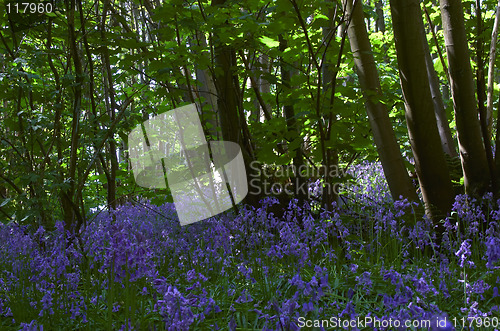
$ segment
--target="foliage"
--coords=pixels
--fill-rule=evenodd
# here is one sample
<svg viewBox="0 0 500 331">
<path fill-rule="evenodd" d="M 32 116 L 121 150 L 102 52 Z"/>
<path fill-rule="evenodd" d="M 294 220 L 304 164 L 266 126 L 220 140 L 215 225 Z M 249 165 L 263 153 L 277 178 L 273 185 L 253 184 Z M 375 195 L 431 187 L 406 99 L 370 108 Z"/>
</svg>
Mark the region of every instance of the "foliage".
<svg viewBox="0 0 500 331">
<path fill-rule="evenodd" d="M 317 164 L 324 162 L 320 146 L 323 142 L 318 127 L 320 120 L 325 126 L 332 111 L 331 136 L 324 146 L 339 151 L 341 160 L 350 161 L 353 153 L 376 158 L 359 90 L 349 53 L 340 54 L 341 36 L 334 35 L 326 47 L 323 42 L 322 28 L 330 24 L 325 13 L 334 9 L 334 3 L 318 1 L 298 6 L 299 12 L 291 11 L 289 2 L 279 0 L 267 5 L 258 1 L 244 1 L 241 6 L 228 3 L 219 8 L 206 2 L 185 3 L 177 1 L 143 7 L 132 1 L 121 4 L 101 2 L 95 7 L 91 2 L 73 3 L 80 12 L 66 3 L 54 2 L 55 11 L 34 27 L 13 31 L 8 20 L 0 21 L 3 27 L 0 62 L 0 96 L 3 122 L 1 142 L 4 194 L 2 209 L 4 219 L 53 227 L 56 219 L 71 218 L 64 206 L 65 194 L 83 215 L 103 204 L 114 205 L 113 196 L 119 201 L 138 194 L 150 199 L 157 194 L 138 189 L 130 178 L 126 136 L 134 126 L 150 117 L 186 103 L 195 102 L 203 106 L 202 119 L 207 132 L 211 125 L 205 116 L 212 107 L 200 93 L 200 71 L 206 70 L 211 75 L 221 69 L 214 65 L 214 43 L 221 42 L 236 50 L 235 69 L 241 87 L 241 97 L 247 118 L 255 113 L 255 91 L 244 87 L 247 80 L 261 75 L 270 85 L 270 92 L 263 92 L 262 97 L 270 108 L 272 119 L 248 122 L 257 160 L 264 163 L 289 164 L 301 141 L 305 141 L 304 154 Z M 384 102 L 397 108 L 398 137 L 405 138 L 405 132 L 398 90 L 395 63 L 381 67 L 383 90 L 394 91 Z M 324 66 L 334 64 L 341 57 L 333 109 L 328 109 L 330 91 L 323 87 L 319 75 Z M 280 107 L 290 102 L 294 104 L 299 135 L 290 136 Z M 293 67 L 292 90 L 284 91 L 278 66 L 280 58 Z M 286 34 L 288 48 L 280 50 L 277 36 L 280 32 Z M 258 65 L 257 58 L 263 54 L 269 57 L 268 70 Z M 339 7 L 333 23 L 340 26 L 344 17 Z M 75 25 L 75 42 L 68 38 L 68 25 Z M 295 29 L 300 15 L 304 21 L 305 29 Z M 387 34 L 379 37 L 384 45 L 392 44 Z M 116 153 L 119 158 L 115 165 L 112 155 Z M 374 46 L 383 47 L 374 38 Z M 108 185 L 112 177 L 116 185 Z M 378 47 L 377 54 L 386 53 Z M 321 61 L 322 67 L 314 66 Z M 75 45 L 77 54 L 71 50 Z"/>
</svg>

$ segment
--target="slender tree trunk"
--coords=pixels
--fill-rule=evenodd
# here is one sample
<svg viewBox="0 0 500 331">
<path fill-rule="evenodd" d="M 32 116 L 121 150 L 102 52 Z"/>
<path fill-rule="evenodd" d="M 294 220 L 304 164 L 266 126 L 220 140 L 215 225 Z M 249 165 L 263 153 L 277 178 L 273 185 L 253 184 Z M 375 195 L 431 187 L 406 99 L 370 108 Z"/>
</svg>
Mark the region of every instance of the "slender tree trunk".
<svg viewBox="0 0 500 331">
<path fill-rule="evenodd" d="M 495 168 L 493 155 L 490 136 L 488 133 L 487 114 L 487 110 L 485 104 L 487 100 L 486 89 L 486 84 L 484 66 L 484 41 L 482 36 L 484 31 L 482 17 L 481 0 L 476 0 L 476 26 L 477 30 L 476 43 L 476 87 L 478 102 L 478 107 L 480 119 L 480 127 L 486 154 L 487 161 L 491 179 L 491 186 L 494 192 L 497 186 Z"/>
<path fill-rule="evenodd" d="M 375 9 L 377 16 L 376 23 L 375 28 L 376 26 L 376 32 L 380 32 L 385 33 L 386 29 L 385 22 L 383 6 L 383 4 L 382 0 L 376 0 L 375 5 Z"/>
<path fill-rule="evenodd" d="M 198 101 L 198 109 L 200 116 L 202 126 L 206 136 L 211 140 L 220 140 L 220 139 L 217 129 L 219 126 L 217 115 L 217 92 L 214 81 L 207 67 L 201 67 L 195 63 L 195 71 L 196 79 L 193 83 L 190 78 L 190 74 L 187 67 L 185 67 L 186 74 L 186 79 L 189 83 L 191 94 L 192 102 Z M 207 48 L 207 41 L 204 33 L 196 30 L 193 38 L 189 40 L 189 44 L 197 43 L 201 47 Z"/>
<path fill-rule="evenodd" d="M 450 211 L 454 198 L 453 190 L 448 169 L 442 149 L 436 122 L 427 72 L 421 68 L 425 68 L 424 32 L 419 0 L 391 0 L 390 2 L 401 83 L 405 102 L 407 127 L 415 161 L 416 170 L 427 214 L 437 222 Z M 442 226 L 438 223 L 438 234 L 442 233 Z"/>
<path fill-rule="evenodd" d="M 256 121 L 260 121 L 260 119 L 256 118 L 257 114 L 260 116 L 264 116 L 264 120 L 269 120 L 272 118 L 271 113 L 271 106 L 265 102 L 261 93 L 261 89 L 258 84 L 254 76 L 249 75 L 250 85 L 253 90 L 255 94 L 256 99 L 254 104 L 256 105 L 256 112 L 251 115 L 251 120 Z M 251 67 L 249 60 L 242 50 L 239 50 L 238 53 L 247 71 L 255 71 Z M 278 144 L 278 150 L 281 150 L 282 146 Z M 270 89 L 270 85 L 267 81 L 268 89 Z M 267 93 L 270 93 L 271 90 L 267 90 Z M 266 72 L 269 72 L 268 68 Z M 261 111 L 259 115 L 259 110 Z"/>
<path fill-rule="evenodd" d="M 427 38 L 424 38 L 424 43 L 425 61 L 427 72 L 434 108 L 439 133 L 443 150 L 447 154 L 451 157 L 458 157 L 454 141 L 452 137 L 446 114 L 443 98 L 441 93 L 439 79 L 435 70 L 428 43 Z"/>
<path fill-rule="evenodd" d="M 336 85 L 337 72 L 335 72 L 335 64 L 328 59 L 326 57 L 322 66 L 322 83 L 321 81 L 322 87 L 321 91 L 326 96 L 325 103 L 329 104 L 329 109 L 330 115 L 334 110 L 333 104 L 334 102 L 334 93 Z M 324 148 L 325 141 L 322 141 L 324 152 L 324 158 L 323 163 L 325 167 L 326 171 L 324 178 L 326 183 L 333 179 L 328 175 L 331 173 L 335 173 L 335 169 L 338 169 L 339 165 L 339 158 L 337 149 L 333 148 Z M 326 14 L 329 24 L 323 27 L 323 42 L 325 45 L 329 45 L 334 37 L 335 11 L 340 9 L 337 4 L 331 1 L 333 5 Z M 322 199 L 322 203 L 327 209 L 331 208 L 333 202 L 338 202 L 338 193 L 334 190 L 329 190 L 328 184 L 324 186 L 327 190 L 323 192 Z M 345 24 L 339 24 L 337 31 L 337 36 L 345 40 Z M 327 141 L 328 139 L 328 127 L 324 136 Z M 339 63 L 342 53 L 338 54 L 337 63 Z M 326 48 L 324 52 L 328 52 Z M 321 127 L 320 130 L 325 131 Z"/>
<path fill-rule="evenodd" d="M 290 83 L 292 75 L 292 71 L 289 64 L 288 64 L 281 58 L 280 63 L 283 92 L 285 96 L 283 109 L 284 111 L 289 138 L 288 143 L 288 152 L 294 154 L 293 159 L 293 165 L 296 169 L 293 180 L 294 182 L 294 192 L 301 207 L 306 199 L 307 191 L 305 180 L 300 171 L 304 167 L 303 147 L 303 143 L 298 124 L 295 118 L 295 113 L 293 103 L 287 95 L 291 92 L 291 87 Z M 287 42 L 281 33 L 279 36 L 280 51 L 284 52 L 287 47 Z M 291 147 L 297 144 L 296 148 Z"/>
<path fill-rule="evenodd" d="M 371 20 L 369 16 L 367 17 L 366 18 L 366 22 L 367 30 L 370 31 L 371 27 Z M 364 0 L 365 4 L 369 6 L 371 5 L 371 0 Z M 363 3 L 363 0 L 359 0 L 362 1 Z M 376 26 L 375 28 L 376 31 Z M 376 25 L 376 23 L 374 24 Z"/>
<path fill-rule="evenodd" d="M 110 123 L 115 120 L 115 111 L 117 107 L 113 85 L 113 80 L 110 60 L 109 51 L 107 46 L 103 46 L 102 49 L 102 58 L 103 68 L 105 73 L 104 78 L 104 82 L 105 96 L 108 114 L 110 118 Z M 107 191 L 107 203 L 110 208 L 115 209 L 117 204 L 116 197 L 116 174 L 118 169 L 117 150 L 113 133 L 107 143 L 107 147 L 108 151 L 107 156 L 110 164 Z M 110 4 L 108 0 L 105 0 L 103 6 L 103 11 L 101 25 L 101 40 L 104 45 L 108 44 L 107 43 L 105 32 L 108 9 Z"/>
<path fill-rule="evenodd" d="M 82 220 L 80 212 L 74 201 L 77 181 L 76 175 L 77 171 L 77 163 L 79 143 L 79 130 L 81 110 L 82 94 L 83 72 L 77 42 L 75 26 L 75 9 L 76 5 L 75 0 L 70 0 L 67 5 L 68 19 L 68 28 L 71 52 L 71 56 L 73 60 L 75 77 L 72 123 L 71 136 L 71 144 L 69 166 L 69 172 L 67 178 L 70 187 L 61 191 L 61 200 L 66 230 L 75 231 L 75 220 L 77 221 L 76 228 L 78 228 Z"/>
<path fill-rule="evenodd" d="M 450 79 L 455 112 L 455 116 L 459 143 L 459 148 L 464 176 L 465 192 L 473 196 L 481 196 L 487 191 L 490 180 L 490 175 L 484 146 L 477 114 L 477 105 L 475 95 L 475 89 L 470 60 L 468 44 L 464 23 L 464 15 L 461 0 L 440 0 L 441 12 L 445 40 L 448 59 Z"/>
<path fill-rule="evenodd" d="M 227 21 L 214 28 L 213 39 L 215 63 L 215 75 L 214 80 L 217 91 L 217 105 L 221 128 L 222 136 L 224 140 L 239 143 L 246 168 L 247 180 L 249 184 L 252 179 L 258 178 L 258 169 L 251 165 L 255 158 L 248 131 L 245 135 L 245 131 L 246 120 L 243 115 L 240 103 L 238 99 L 239 94 L 238 79 L 234 69 L 236 66 L 236 51 L 231 47 L 223 43 L 219 40 L 217 30 L 230 28 Z M 252 206 L 258 206 L 262 195 L 262 190 L 256 192 L 250 189 L 244 201 Z M 228 1 L 224 0 L 212 0 L 211 5 L 215 7 L 223 5 Z"/>
<path fill-rule="evenodd" d="M 199 97 L 202 97 L 204 101 L 201 104 L 202 111 L 201 112 L 201 117 L 205 126 L 208 126 L 208 134 L 212 136 L 215 140 L 219 140 L 217 128 L 221 125 L 218 123 L 217 112 L 217 96 L 216 91 L 215 84 L 212 78 L 207 69 L 196 69 L 196 75 L 199 85 L 198 89 Z"/>
<path fill-rule="evenodd" d="M 271 93 L 271 85 L 267 79 L 265 78 L 263 74 L 269 74 L 269 58 L 267 54 L 263 54 L 258 57 L 257 61 L 258 65 L 252 68 L 255 77 L 257 77 L 256 82 L 256 87 L 260 98 L 264 97 L 263 96 Z M 263 101 L 261 105 L 261 103 L 257 97 L 254 102 L 254 110 L 251 116 L 254 121 L 261 122 L 265 117 L 265 113 L 271 109 L 271 105 Z"/>
<path fill-rule="evenodd" d="M 354 3 L 353 0 L 343 0 L 347 11 L 353 15 L 348 30 L 349 39 L 360 83 L 365 100 L 365 105 L 371 127 L 373 133 L 373 137 L 393 199 L 397 201 L 401 197 L 413 201 L 418 201 L 418 197 L 414 188 L 403 161 L 399 146 L 396 139 L 389 116 L 389 114 L 384 104 L 379 101 L 382 97 L 382 93 L 378 74 L 368 35 L 364 21 L 363 9 L 359 0 Z"/>
<path fill-rule="evenodd" d="M 237 98 L 236 87 L 234 83 L 235 74 L 231 67 L 235 61 L 235 51 L 230 46 L 223 44 L 217 40 L 217 33 L 214 33 L 215 45 L 214 49 L 215 53 L 215 64 L 217 68 L 219 68 L 215 76 L 215 81 L 217 92 L 217 104 L 219 111 L 220 120 L 222 135 L 223 139 L 230 141 L 241 143 L 240 130 L 237 107 L 238 103 Z M 213 0 L 211 5 L 223 4 L 226 0 Z"/>
<path fill-rule="evenodd" d="M 492 135 L 493 123 L 493 110 L 494 88 L 495 65 L 497 44 L 498 36 L 498 32 L 500 21 L 500 0 L 499 0 L 496 8 L 496 12 L 494 24 L 492 31 L 489 58 L 487 92 L 487 104 L 486 119 L 487 125 L 488 139 L 491 139 Z"/>
<path fill-rule="evenodd" d="M 500 178 L 500 147 L 499 149 L 500 143 L 500 109 L 498 110 L 497 111 L 496 125 L 495 150 L 495 167 L 498 178 Z M 500 105 L 500 95 L 498 101 Z"/>
</svg>

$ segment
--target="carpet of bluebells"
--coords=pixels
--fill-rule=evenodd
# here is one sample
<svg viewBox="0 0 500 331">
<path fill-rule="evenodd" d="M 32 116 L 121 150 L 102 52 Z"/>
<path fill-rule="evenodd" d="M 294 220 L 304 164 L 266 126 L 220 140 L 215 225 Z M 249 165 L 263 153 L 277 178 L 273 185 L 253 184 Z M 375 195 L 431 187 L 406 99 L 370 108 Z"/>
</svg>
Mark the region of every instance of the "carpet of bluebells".
<svg viewBox="0 0 500 331">
<path fill-rule="evenodd" d="M 260 330 L 343 329 L 360 330 L 404 329 L 404 321 L 431 321 L 430 330 L 463 330 L 500 329 L 500 203 L 487 194 L 480 202 L 458 195 L 451 214 L 445 221 L 446 232 L 440 248 L 434 245 L 435 235 L 430 221 L 413 213 L 413 206 L 405 201 L 392 202 L 379 164 L 364 163 L 350 170 L 358 185 L 351 185 L 343 203 L 328 212 L 292 201 L 283 217 L 279 218 L 268 212 L 277 201 L 272 198 L 263 199 L 261 208 L 241 207 L 238 213 L 227 213 L 181 228 L 171 203 L 160 207 L 144 202 L 124 205 L 112 213 L 101 211 L 78 237 L 72 237 L 59 222 L 52 232 L 40 227 L 33 230 L 13 224 L 0 225 L 0 330 Z M 424 329 L 414 326 L 407 329 Z"/>
</svg>

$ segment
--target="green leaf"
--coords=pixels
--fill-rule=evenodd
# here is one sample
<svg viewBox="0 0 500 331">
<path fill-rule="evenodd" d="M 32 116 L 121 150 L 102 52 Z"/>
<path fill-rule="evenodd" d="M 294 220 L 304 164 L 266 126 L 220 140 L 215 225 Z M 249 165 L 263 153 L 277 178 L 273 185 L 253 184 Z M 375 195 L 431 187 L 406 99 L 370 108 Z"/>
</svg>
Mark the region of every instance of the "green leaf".
<svg viewBox="0 0 500 331">
<path fill-rule="evenodd" d="M 436 73 L 440 74 L 444 74 L 444 69 L 441 61 L 439 59 L 434 62 L 434 66 Z"/>
<path fill-rule="evenodd" d="M 4 199 L 0 205 L 0 209 L 1 208 L 3 207 L 11 201 L 11 198 L 8 198 Z"/>
<path fill-rule="evenodd" d="M 260 41 L 268 47 L 270 48 L 274 48 L 279 46 L 279 41 L 277 41 L 266 36 L 262 36 L 264 37 L 260 37 Z"/>
</svg>

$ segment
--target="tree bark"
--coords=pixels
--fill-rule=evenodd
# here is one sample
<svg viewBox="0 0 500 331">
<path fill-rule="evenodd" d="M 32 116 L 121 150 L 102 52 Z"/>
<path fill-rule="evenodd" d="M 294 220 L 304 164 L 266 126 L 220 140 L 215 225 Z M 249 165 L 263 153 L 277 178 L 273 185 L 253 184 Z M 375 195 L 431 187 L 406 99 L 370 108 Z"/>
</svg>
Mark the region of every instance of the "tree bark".
<svg viewBox="0 0 500 331">
<path fill-rule="evenodd" d="M 490 177 L 486 155 L 477 114 L 477 105 L 475 95 L 475 89 L 470 60 L 468 44 L 464 23 L 464 15 L 461 0 L 440 0 L 441 14 L 447 53 L 450 78 L 459 145 L 459 150 L 461 158 L 466 193 L 473 196 L 482 196 L 488 189 Z"/>
<path fill-rule="evenodd" d="M 265 78 L 263 74 L 269 74 L 269 56 L 266 54 L 261 54 L 255 61 L 259 64 L 252 68 L 252 72 L 254 72 L 256 79 L 251 77 L 252 85 L 256 94 L 260 97 L 271 93 L 271 85 L 267 79 Z M 265 118 L 267 112 L 271 109 L 271 105 L 267 103 L 262 99 L 262 103 L 257 97 L 254 102 L 254 108 L 252 112 L 251 118 L 255 121 L 260 122 Z"/>
<path fill-rule="evenodd" d="M 443 150 L 447 154 L 451 157 L 458 157 L 458 155 L 448 122 L 442 95 L 440 89 L 439 79 L 435 70 L 429 47 L 427 38 L 424 38 L 423 46 L 424 46 L 426 68 L 432 97 L 437 124 Z"/>
<path fill-rule="evenodd" d="M 373 135 L 373 137 L 392 196 L 395 201 L 402 197 L 412 201 L 418 201 L 418 197 L 409 176 L 402 157 L 392 126 L 387 109 L 384 104 L 380 102 L 382 94 L 378 73 L 369 38 L 364 21 L 364 16 L 362 7 L 358 0 L 354 2 L 353 0 L 343 0 L 347 12 L 352 13 L 351 22 L 348 29 L 348 34 L 359 80 L 365 100 L 365 105 Z"/>
<path fill-rule="evenodd" d="M 476 0 L 476 27 L 477 31 L 476 40 L 476 87 L 478 102 L 478 107 L 480 119 L 480 127 L 486 154 L 487 162 L 491 180 L 491 186 L 494 192 L 496 189 L 496 175 L 491 143 L 490 135 L 488 134 L 487 111 L 485 104 L 487 100 L 485 72 L 484 67 L 484 41 L 482 35 L 484 31 L 482 17 L 481 2 L 480 0 Z"/>
<path fill-rule="evenodd" d="M 230 27 L 227 21 L 214 28 L 213 38 L 215 63 L 215 75 L 214 80 L 217 92 L 217 105 L 223 140 L 239 143 L 246 168 L 247 181 L 249 184 L 251 180 L 258 177 L 257 173 L 259 170 L 252 166 L 252 161 L 255 161 L 255 157 L 248 132 L 244 134 L 246 119 L 244 118 L 239 100 L 238 78 L 234 68 L 236 65 L 236 52 L 231 46 L 223 43 L 217 38 L 217 30 Z M 252 206 L 258 206 L 262 195 L 262 191 L 254 192 L 250 189 L 244 201 Z M 212 0 L 211 4 L 213 7 L 226 5 L 227 0 Z"/>
<path fill-rule="evenodd" d="M 331 133 L 331 121 L 334 117 L 334 98 L 337 81 L 337 73 L 335 65 L 326 56 L 320 69 L 322 73 L 322 81 L 318 82 L 322 88 L 317 90 L 326 95 L 325 102 L 329 104 L 329 120 L 326 130 L 319 124 L 320 135 L 322 140 L 321 144 L 323 152 L 323 164 L 326 170 L 324 176 L 325 186 L 326 190 L 323 190 L 322 201 L 323 206 L 327 209 L 331 209 L 333 202 L 338 203 L 338 193 L 334 190 L 329 190 L 328 182 L 334 178 L 330 178 L 330 173 L 334 173 L 339 166 L 339 157 L 337 148 L 325 147 Z M 323 43 L 328 46 L 324 49 L 326 53 L 331 42 L 332 38 L 334 38 L 335 12 L 340 9 L 336 3 L 330 1 L 333 5 L 326 14 L 329 24 L 323 27 Z M 337 59 L 337 67 L 339 66 L 342 56 L 343 43 L 346 38 L 345 24 L 340 24 L 337 28 L 337 36 L 342 39 L 340 50 Z"/>
<path fill-rule="evenodd" d="M 405 112 L 410 142 L 414 156 L 416 169 L 425 206 L 426 212 L 434 221 L 438 221 L 450 211 L 454 198 L 453 190 L 448 169 L 441 146 L 427 74 L 425 70 L 425 61 L 423 23 L 420 9 L 419 0 L 390 0 L 398 63 L 406 111 Z M 439 225 L 438 233 L 442 233 L 443 227 Z"/>
<path fill-rule="evenodd" d="M 76 179 L 79 142 L 79 131 L 81 110 L 82 94 L 83 72 L 76 38 L 75 23 L 75 0 L 70 0 L 67 5 L 68 19 L 68 27 L 70 48 L 74 66 L 75 78 L 72 120 L 71 137 L 71 144 L 69 166 L 69 170 L 67 178 L 70 184 L 68 188 L 61 191 L 60 196 L 64 220 L 66 229 L 73 231 L 81 225 L 82 221 L 82 217 L 80 211 L 75 203 L 75 192 L 80 191 L 76 189 L 77 177 Z M 75 228 L 75 219 L 77 222 Z"/>
<path fill-rule="evenodd" d="M 214 140 L 219 140 L 217 128 L 219 126 L 217 115 L 217 92 L 214 81 L 209 73 L 208 68 L 202 68 L 196 65 L 196 69 L 195 69 L 197 80 L 199 84 L 198 89 L 198 97 L 202 97 L 204 100 L 200 103 L 201 107 L 201 117 L 204 124 L 210 126 L 207 133 L 212 136 Z M 196 34 L 196 38 L 200 46 L 207 47 L 206 37 L 204 33 L 198 31 Z M 208 106 L 210 109 L 207 111 L 202 109 Z"/>
<path fill-rule="evenodd" d="M 115 120 L 115 110 L 118 109 L 115 98 L 115 92 L 113 86 L 113 80 L 110 59 L 109 51 L 107 46 L 102 46 L 102 55 L 101 53 L 104 73 L 105 71 L 103 86 L 104 86 L 106 106 L 111 123 Z M 117 205 L 116 196 L 116 174 L 118 169 L 117 150 L 113 131 L 113 133 L 107 142 L 107 151 L 108 149 L 107 157 L 110 163 L 109 172 L 109 177 L 107 181 L 107 199 L 108 207 L 115 210 Z M 107 45 L 105 30 L 109 5 L 109 1 L 105 0 L 103 4 L 103 11 L 100 31 L 102 44 Z"/>
<path fill-rule="evenodd" d="M 383 6 L 383 4 L 382 0 L 376 0 L 375 5 L 375 9 L 377 16 L 376 23 L 375 28 L 376 26 L 376 32 L 380 32 L 385 33 L 386 29 L 385 22 Z"/>
<path fill-rule="evenodd" d="M 489 59 L 487 91 L 487 104 L 486 119 L 487 125 L 488 139 L 491 139 L 492 135 L 493 123 L 493 118 L 494 78 L 497 42 L 498 36 L 498 32 L 500 20 L 500 0 L 499 0 L 496 8 L 496 12 L 494 24 L 492 31 Z M 496 154 L 495 159 L 497 155 L 499 154 Z"/>
<path fill-rule="evenodd" d="M 288 142 L 288 152 L 294 154 L 292 159 L 294 168 L 296 169 L 293 180 L 294 184 L 294 190 L 295 196 L 298 200 L 300 206 L 302 206 L 306 199 L 307 191 L 305 179 L 301 173 L 301 169 L 303 169 L 304 164 L 303 147 L 303 143 L 298 124 L 295 118 L 295 112 L 293 102 L 286 96 L 291 92 L 291 87 L 290 83 L 292 75 L 292 71 L 289 64 L 288 64 L 281 58 L 280 63 L 283 93 L 285 95 L 283 108 L 286 120 L 287 129 L 289 137 L 287 140 Z M 279 36 L 280 51 L 284 52 L 287 47 L 287 42 L 281 33 Z M 296 149 L 291 148 L 295 140 L 299 140 L 299 143 Z"/>
</svg>

